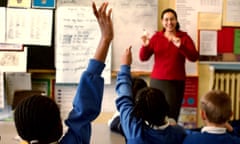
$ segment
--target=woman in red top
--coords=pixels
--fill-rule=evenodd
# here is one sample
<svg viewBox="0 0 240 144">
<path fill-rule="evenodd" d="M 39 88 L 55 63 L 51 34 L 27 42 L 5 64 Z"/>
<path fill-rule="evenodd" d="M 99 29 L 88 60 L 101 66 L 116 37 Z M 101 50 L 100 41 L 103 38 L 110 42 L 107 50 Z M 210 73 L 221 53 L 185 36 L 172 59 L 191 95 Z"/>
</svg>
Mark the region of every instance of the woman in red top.
<svg viewBox="0 0 240 144">
<path fill-rule="evenodd" d="M 153 69 L 151 75 L 150 86 L 152 87 L 161 89 L 165 94 L 170 107 L 169 117 L 174 118 L 177 122 L 179 115 L 181 106 L 184 95 L 185 81 L 186 76 L 185 67 L 185 60 L 186 58 L 191 61 L 194 62 L 198 60 L 199 54 L 197 50 L 193 41 L 187 33 L 180 30 L 180 27 L 177 18 L 176 12 L 172 9 L 168 8 L 163 11 L 161 17 L 162 22 L 163 30 L 156 32 L 150 39 L 146 33 L 142 37 L 143 44 L 139 55 L 141 61 L 147 61 L 154 54 L 154 64 Z"/>
</svg>

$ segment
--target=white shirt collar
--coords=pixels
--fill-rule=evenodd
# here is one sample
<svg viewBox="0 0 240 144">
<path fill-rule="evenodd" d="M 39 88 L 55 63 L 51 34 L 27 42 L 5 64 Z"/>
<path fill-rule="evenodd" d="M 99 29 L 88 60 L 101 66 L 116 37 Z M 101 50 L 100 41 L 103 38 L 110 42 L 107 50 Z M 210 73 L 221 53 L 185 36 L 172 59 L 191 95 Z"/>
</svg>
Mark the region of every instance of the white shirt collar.
<svg viewBox="0 0 240 144">
<path fill-rule="evenodd" d="M 170 124 L 167 117 L 166 118 L 166 124 L 159 126 L 155 126 L 157 125 L 152 126 L 151 128 L 155 130 L 163 130 L 167 128 Z M 145 122 L 149 127 L 149 124 L 146 120 Z"/>
<path fill-rule="evenodd" d="M 226 133 L 226 128 L 220 127 L 206 126 L 202 128 L 201 131 L 202 133 L 205 132 L 213 134 L 222 134 Z"/>
<path fill-rule="evenodd" d="M 30 144 L 34 144 L 40 142 L 37 140 L 32 140 L 31 139 Z M 58 144 L 58 141 L 53 142 L 49 143 L 50 144 Z"/>
</svg>

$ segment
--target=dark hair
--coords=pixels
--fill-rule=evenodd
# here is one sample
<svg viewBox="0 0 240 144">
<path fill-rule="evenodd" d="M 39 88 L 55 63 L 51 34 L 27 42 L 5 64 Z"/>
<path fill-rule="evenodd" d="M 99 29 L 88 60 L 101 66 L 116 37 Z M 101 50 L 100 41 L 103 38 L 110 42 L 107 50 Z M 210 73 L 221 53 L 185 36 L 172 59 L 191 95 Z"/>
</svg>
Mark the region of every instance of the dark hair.
<svg viewBox="0 0 240 144">
<path fill-rule="evenodd" d="M 39 144 L 40 143 L 49 143 L 57 141 L 61 138 L 62 134 L 62 126 L 60 114 L 60 111 L 56 103 L 50 98 L 46 96 L 37 95 L 33 95 L 35 96 L 28 97 L 22 100 L 17 106 L 14 113 L 14 119 L 16 128 L 19 135 L 22 139 L 27 141 L 29 142 L 35 140 L 37 140 Z"/>
<path fill-rule="evenodd" d="M 141 78 L 137 77 L 133 77 L 135 78 L 132 78 L 132 86 L 133 98 L 134 104 L 135 102 L 136 96 L 138 91 L 143 88 L 147 87 L 147 84 L 145 80 Z"/>
<path fill-rule="evenodd" d="M 170 8 L 168 8 L 164 10 L 161 15 L 161 19 L 163 19 L 164 15 L 165 14 L 169 12 L 173 14 L 177 20 L 176 28 L 177 32 L 180 28 L 180 23 L 179 25 L 177 14 L 175 10 Z"/>
<path fill-rule="evenodd" d="M 136 98 L 136 102 L 134 106 L 132 114 L 136 117 L 143 120 L 143 121 L 147 121 L 150 127 L 154 126 L 152 125 L 160 126 L 164 124 L 165 124 L 165 116 L 166 118 L 168 111 L 169 113 L 169 106 L 165 98 L 165 97 L 164 93 L 160 90 L 155 88 L 145 87 L 138 92 Z"/>
</svg>

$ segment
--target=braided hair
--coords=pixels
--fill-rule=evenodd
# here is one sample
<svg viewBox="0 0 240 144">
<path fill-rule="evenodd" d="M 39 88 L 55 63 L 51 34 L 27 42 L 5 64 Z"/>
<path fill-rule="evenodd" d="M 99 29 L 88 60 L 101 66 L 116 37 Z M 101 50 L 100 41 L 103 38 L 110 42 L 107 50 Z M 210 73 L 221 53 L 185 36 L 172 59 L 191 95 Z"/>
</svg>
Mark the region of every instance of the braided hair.
<svg viewBox="0 0 240 144">
<path fill-rule="evenodd" d="M 143 79 L 139 77 L 133 77 L 132 80 L 132 87 L 133 99 L 134 103 L 135 103 L 137 92 L 143 88 L 147 87 L 147 82 Z"/>
<path fill-rule="evenodd" d="M 134 106 L 132 114 L 137 118 L 144 120 L 142 121 L 147 121 L 150 127 L 155 126 L 160 126 L 164 124 L 165 124 L 165 119 L 167 115 L 169 110 L 169 106 L 165 98 L 165 97 L 164 93 L 160 90 L 155 88 L 147 87 L 146 87 L 142 89 L 137 93 L 136 98 L 135 106 Z"/>
<path fill-rule="evenodd" d="M 62 134 L 62 126 L 60 114 L 60 111 L 56 103 L 50 98 L 46 96 L 38 95 L 33 95 L 35 96 L 28 97 L 22 100 L 17 106 L 14 113 L 14 120 L 17 131 L 19 135 L 22 139 L 27 141 L 29 142 L 33 141 L 37 141 L 38 144 L 42 144 L 49 143 L 57 141 L 61 138 Z"/>
</svg>

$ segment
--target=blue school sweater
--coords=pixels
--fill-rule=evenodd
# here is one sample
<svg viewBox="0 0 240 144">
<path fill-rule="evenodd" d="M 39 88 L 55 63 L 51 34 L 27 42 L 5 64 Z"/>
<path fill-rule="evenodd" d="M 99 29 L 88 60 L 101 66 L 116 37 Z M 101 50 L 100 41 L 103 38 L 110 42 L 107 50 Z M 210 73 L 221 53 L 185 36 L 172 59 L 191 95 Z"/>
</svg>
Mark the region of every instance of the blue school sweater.
<svg viewBox="0 0 240 144">
<path fill-rule="evenodd" d="M 131 115 L 134 106 L 132 98 L 131 83 L 130 66 L 124 65 L 122 65 L 119 72 L 117 77 L 116 90 L 118 97 L 116 101 L 116 105 L 118 110 L 120 113 L 120 119 L 127 143 L 128 144 L 182 144 L 183 140 L 185 136 L 185 131 L 182 127 L 178 126 L 173 126 L 169 125 L 164 129 L 153 129 L 147 126 L 141 119 L 137 119 Z"/>
<path fill-rule="evenodd" d="M 69 114 L 69 115 L 65 123 L 67 125 L 68 129 L 67 131 L 59 143 L 62 144 L 89 144 L 90 142 L 91 130 L 91 123 L 99 114 L 100 113 L 103 94 L 104 83 L 104 79 L 100 76 L 105 66 L 105 64 L 101 62 L 91 59 L 89 62 L 87 69 L 83 73 L 77 88 L 76 94 L 73 103 L 73 108 Z"/>
<path fill-rule="evenodd" d="M 208 131 L 200 132 L 189 133 L 186 137 L 183 143 L 184 144 L 240 144 L 240 137 L 238 137 L 229 133 L 225 132 L 219 132 L 219 129 L 218 128 L 214 129 L 216 130 L 215 132 L 211 131 L 213 132 Z M 217 130 L 218 132 L 216 132 Z"/>
</svg>

